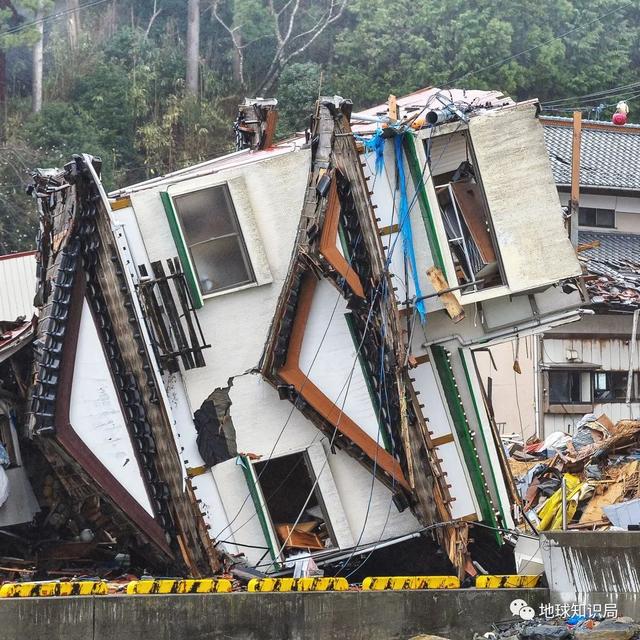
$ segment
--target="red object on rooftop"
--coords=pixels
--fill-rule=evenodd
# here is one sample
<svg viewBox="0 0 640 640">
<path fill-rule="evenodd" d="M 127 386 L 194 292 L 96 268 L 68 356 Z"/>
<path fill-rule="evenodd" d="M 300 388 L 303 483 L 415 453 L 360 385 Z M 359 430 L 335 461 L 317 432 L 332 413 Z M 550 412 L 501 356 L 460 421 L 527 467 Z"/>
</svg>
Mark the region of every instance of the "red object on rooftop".
<svg viewBox="0 0 640 640">
<path fill-rule="evenodd" d="M 626 124 L 627 120 L 627 114 L 623 112 L 617 112 L 613 114 L 612 121 L 614 125 L 619 125 L 621 126 Z"/>
</svg>

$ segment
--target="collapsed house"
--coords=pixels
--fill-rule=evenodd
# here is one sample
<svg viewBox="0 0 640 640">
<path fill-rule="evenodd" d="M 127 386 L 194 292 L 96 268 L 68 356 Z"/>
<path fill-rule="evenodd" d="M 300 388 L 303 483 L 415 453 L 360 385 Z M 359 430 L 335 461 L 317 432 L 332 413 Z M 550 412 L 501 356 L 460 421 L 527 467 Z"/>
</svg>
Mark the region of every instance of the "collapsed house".
<svg viewBox="0 0 640 640">
<path fill-rule="evenodd" d="M 311 559 L 329 575 L 441 570 L 475 573 L 475 562 L 490 570 L 499 567 L 505 530 L 512 528 L 520 503 L 475 362 L 475 352 L 496 343 L 576 320 L 583 300 L 578 280 L 581 270 L 563 226 L 562 212 L 547 159 L 535 102 L 517 104 L 495 92 L 440 91 L 432 88 L 358 114 L 342 97 L 320 99 L 307 136 L 272 145 L 276 116 L 274 101 L 245 102 L 236 124 L 238 152 L 107 194 L 100 183 L 100 160 L 78 155 L 62 170 L 37 171 L 33 181 L 40 212 L 33 377 L 20 434 L 33 444 L 74 508 L 74 525 L 63 533 L 131 556 L 135 567 L 200 575 L 239 564 L 263 574 L 290 572 Z"/>
</svg>

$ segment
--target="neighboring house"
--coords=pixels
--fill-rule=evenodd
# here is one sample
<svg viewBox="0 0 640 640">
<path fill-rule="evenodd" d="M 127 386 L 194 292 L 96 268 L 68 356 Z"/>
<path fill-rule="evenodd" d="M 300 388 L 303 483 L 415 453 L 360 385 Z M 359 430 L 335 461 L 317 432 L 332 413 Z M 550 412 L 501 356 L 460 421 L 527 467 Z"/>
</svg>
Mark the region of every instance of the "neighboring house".
<svg viewBox="0 0 640 640">
<path fill-rule="evenodd" d="M 11 365 L 11 357 L 32 342 L 33 334 L 32 318 L 34 311 L 33 300 L 35 292 L 36 268 L 35 251 L 0 256 L 0 455 L 0 511 L 0 528 L 31 522 L 34 515 L 40 508 L 31 487 L 24 464 L 22 448 L 20 444 L 22 424 L 18 407 L 25 398 L 28 386 L 29 372 L 27 368 Z"/>
<path fill-rule="evenodd" d="M 483 566 L 499 568 L 486 548 L 503 544 L 501 529 L 513 527 L 514 492 L 489 399 L 483 389 L 475 358 L 490 346 L 577 320 L 582 301 L 576 282 L 582 270 L 566 234 L 535 103 L 517 104 L 495 92 L 428 89 L 356 115 L 350 102 L 338 97 L 320 99 L 309 136 L 271 146 L 276 113 L 272 101 L 243 104 L 236 127 L 240 151 L 105 195 L 99 179 L 99 160 L 77 155 L 63 170 L 37 173 L 35 189 L 45 230 L 39 245 L 39 312 L 30 434 L 53 467 L 65 459 L 65 481 L 98 500 L 112 539 L 127 541 L 154 566 L 186 566 L 193 574 L 242 554 L 246 565 L 259 572 L 291 572 L 294 558 L 309 555 L 330 574 L 367 562 L 375 574 L 377 551 L 394 544 L 394 556 L 425 570 L 439 562 L 429 541 L 432 534 L 462 575 L 480 546 Z M 475 530 L 469 543 L 469 523 L 489 525 Z"/>
<path fill-rule="evenodd" d="M 615 126 L 609 123 L 587 121 L 582 123 L 579 226 L 579 242 L 585 249 L 579 255 L 588 273 L 587 286 L 591 300 L 589 311 L 579 322 L 546 332 L 539 339 L 537 370 L 537 398 L 539 408 L 539 433 L 544 436 L 552 431 L 571 430 L 584 413 L 607 414 L 612 421 L 640 416 L 640 383 L 638 369 L 638 341 L 635 345 L 635 359 L 631 361 L 633 311 L 640 307 L 640 125 Z M 570 186 L 572 123 L 570 119 L 543 118 L 545 137 L 554 176 L 563 204 L 568 204 Z M 631 369 L 632 377 L 630 405 L 626 404 L 628 375 Z"/>
</svg>

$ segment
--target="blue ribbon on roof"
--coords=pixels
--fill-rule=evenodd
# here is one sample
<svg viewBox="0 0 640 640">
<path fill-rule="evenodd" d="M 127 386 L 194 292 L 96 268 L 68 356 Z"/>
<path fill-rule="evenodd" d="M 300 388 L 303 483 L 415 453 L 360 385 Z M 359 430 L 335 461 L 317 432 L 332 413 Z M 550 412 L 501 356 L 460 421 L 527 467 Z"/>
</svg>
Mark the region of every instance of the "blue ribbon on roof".
<svg viewBox="0 0 640 640">
<path fill-rule="evenodd" d="M 397 134 L 394 139 L 397 171 L 399 183 L 400 198 L 399 215 L 399 225 L 403 243 L 403 250 L 405 255 L 409 262 L 416 297 L 420 298 L 422 294 L 419 281 L 416 258 L 414 248 L 413 238 L 408 201 L 403 156 L 403 142 L 404 134 Z M 426 322 L 426 311 L 423 299 L 416 302 L 416 308 L 420 316 L 421 323 Z"/>
</svg>

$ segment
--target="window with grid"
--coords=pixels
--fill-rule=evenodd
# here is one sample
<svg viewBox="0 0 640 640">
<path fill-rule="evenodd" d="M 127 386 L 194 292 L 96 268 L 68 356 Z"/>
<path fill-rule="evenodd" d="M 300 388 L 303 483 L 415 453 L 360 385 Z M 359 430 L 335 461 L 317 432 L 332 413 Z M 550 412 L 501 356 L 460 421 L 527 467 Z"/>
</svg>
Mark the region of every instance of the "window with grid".
<svg viewBox="0 0 640 640">
<path fill-rule="evenodd" d="M 615 210 L 611 209 L 588 207 L 579 207 L 579 225 L 583 226 L 609 228 L 615 228 Z"/>
<path fill-rule="evenodd" d="M 219 185 L 174 197 L 173 202 L 197 276 L 202 296 L 253 283 L 255 278 L 230 194 L 227 185 Z"/>
</svg>

